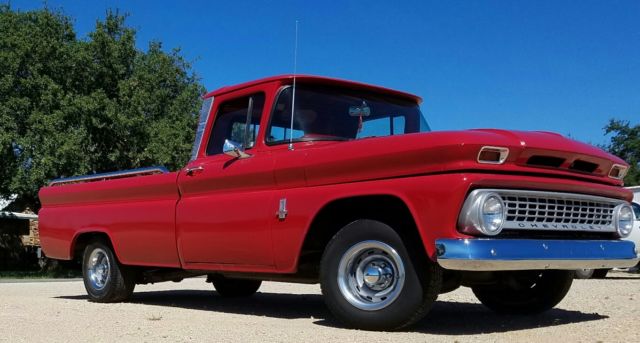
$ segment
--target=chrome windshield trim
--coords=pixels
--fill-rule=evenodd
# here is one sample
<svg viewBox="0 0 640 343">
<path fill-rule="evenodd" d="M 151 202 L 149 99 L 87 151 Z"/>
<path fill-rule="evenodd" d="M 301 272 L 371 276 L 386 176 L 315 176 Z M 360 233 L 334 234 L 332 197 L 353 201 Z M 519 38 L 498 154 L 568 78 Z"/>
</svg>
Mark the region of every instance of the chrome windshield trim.
<svg viewBox="0 0 640 343">
<path fill-rule="evenodd" d="M 542 240 L 520 239 L 437 239 L 436 244 L 438 264 L 444 268 L 453 270 L 482 271 L 526 270 L 543 269 L 562 269 L 567 270 L 587 268 L 599 268 L 632 267 L 636 265 L 639 260 L 634 243 L 630 241 L 618 240 Z"/>
<path fill-rule="evenodd" d="M 196 131 L 196 135 L 192 149 L 190 161 L 195 160 L 202 144 L 202 141 L 207 122 L 214 102 L 214 98 L 212 95 L 211 97 L 204 99 L 202 106 L 200 110 L 198 121 L 198 125 Z"/>
<path fill-rule="evenodd" d="M 168 169 L 162 166 L 157 166 L 153 167 L 149 167 L 133 169 L 121 171 L 94 174 L 55 179 L 50 181 L 48 185 L 51 186 L 74 183 L 86 182 L 119 178 L 136 176 L 143 175 L 158 174 L 169 173 Z"/>
</svg>

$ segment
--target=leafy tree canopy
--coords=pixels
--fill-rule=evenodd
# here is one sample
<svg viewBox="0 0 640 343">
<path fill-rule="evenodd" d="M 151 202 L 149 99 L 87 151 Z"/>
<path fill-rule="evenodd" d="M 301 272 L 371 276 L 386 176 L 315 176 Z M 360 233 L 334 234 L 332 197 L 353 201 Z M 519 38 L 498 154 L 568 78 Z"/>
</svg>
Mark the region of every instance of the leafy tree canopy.
<svg viewBox="0 0 640 343">
<path fill-rule="evenodd" d="M 611 138 L 611 143 L 606 148 L 609 152 L 622 158 L 630 164 L 630 168 L 624 180 L 626 186 L 640 185 L 640 125 L 630 126 L 630 122 L 626 121 L 617 120 L 611 119 L 604 129 L 606 134 L 613 134 Z"/>
<path fill-rule="evenodd" d="M 0 5 L 0 111 L 0 197 L 18 194 L 13 208 L 20 210 L 27 206 L 37 210 L 39 206 L 37 195 L 39 188 L 52 178 L 165 164 L 169 169 L 178 169 L 188 160 L 195 129 L 203 87 L 178 49 L 166 53 L 159 42 L 151 42 L 145 52 L 135 47 L 136 32 L 125 25 L 125 17 L 109 10 L 104 21 L 97 21 L 95 29 L 86 39 L 77 39 L 70 17 L 49 9 L 26 12 L 13 11 L 8 5 Z"/>
</svg>

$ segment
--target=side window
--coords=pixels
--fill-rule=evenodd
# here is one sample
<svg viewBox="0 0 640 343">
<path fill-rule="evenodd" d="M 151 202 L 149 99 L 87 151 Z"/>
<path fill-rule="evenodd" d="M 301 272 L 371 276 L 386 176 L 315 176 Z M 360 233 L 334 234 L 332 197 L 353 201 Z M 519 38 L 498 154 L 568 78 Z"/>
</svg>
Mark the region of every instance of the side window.
<svg viewBox="0 0 640 343">
<path fill-rule="evenodd" d="M 265 97 L 263 93 L 258 93 L 253 95 L 228 101 L 220 105 L 210 136 L 206 151 L 206 155 L 214 155 L 222 153 L 225 140 L 233 141 L 241 145 L 246 149 L 253 148 L 259 129 L 261 116 L 263 111 Z"/>
</svg>

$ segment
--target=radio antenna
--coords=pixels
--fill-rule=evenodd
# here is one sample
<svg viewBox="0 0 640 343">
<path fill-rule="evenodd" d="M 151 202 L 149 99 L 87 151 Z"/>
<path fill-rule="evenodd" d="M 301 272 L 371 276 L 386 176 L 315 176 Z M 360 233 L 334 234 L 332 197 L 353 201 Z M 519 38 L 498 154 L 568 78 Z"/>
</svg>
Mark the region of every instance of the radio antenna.
<svg viewBox="0 0 640 343">
<path fill-rule="evenodd" d="M 288 150 L 293 150 L 293 132 L 294 120 L 295 106 L 296 84 L 297 60 L 298 36 L 298 19 L 295 22 L 295 32 L 294 53 L 294 57 L 293 80 L 292 98 L 291 109 L 291 116 L 290 129 L 289 136 L 290 134 Z"/>
</svg>

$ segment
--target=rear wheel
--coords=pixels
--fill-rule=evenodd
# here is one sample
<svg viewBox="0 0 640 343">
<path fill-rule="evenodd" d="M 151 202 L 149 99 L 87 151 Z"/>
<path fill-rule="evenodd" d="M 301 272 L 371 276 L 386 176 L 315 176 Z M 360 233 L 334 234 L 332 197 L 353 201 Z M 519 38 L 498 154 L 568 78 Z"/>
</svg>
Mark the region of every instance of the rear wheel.
<svg viewBox="0 0 640 343">
<path fill-rule="evenodd" d="M 88 245 L 85 249 L 83 257 L 83 277 L 84 285 L 90 300 L 97 302 L 117 302 L 127 300 L 131 295 L 135 287 L 135 276 L 132 270 L 120 264 L 117 260 L 110 246 L 101 241 L 97 241 Z"/>
<path fill-rule="evenodd" d="M 441 269 L 426 259 L 412 258 L 398 233 L 386 224 L 371 220 L 359 220 L 344 227 L 334 236 L 325 249 L 321 262 L 320 278 L 322 291 L 325 302 L 330 310 L 338 319 L 355 328 L 371 330 L 393 330 L 405 327 L 421 319 L 430 309 L 440 290 L 442 279 Z"/>
<path fill-rule="evenodd" d="M 221 296 L 226 297 L 246 297 L 255 294 L 261 285 L 262 281 L 260 280 L 240 279 L 236 279 L 221 277 L 213 280 L 212 282 L 216 290 Z"/>
<path fill-rule="evenodd" d="M 575 271 L 551 270 L 542 271 L 518 271 L 501 273 L 497 284 L 477 286 L 472 287 L 473 292 L 481 303 L 496 312 L 510 314 L 530 314 L 543 312 L 552 308 L 562 300 L 570 289 Z"/>
<path fill-rule="evenodd" d="M 577 269 L 579 270 L 575 270 L 575 278 L 578 279 L 590 279 L 594 274 L 594 270 L 592 269 Z"/>
</svg>

